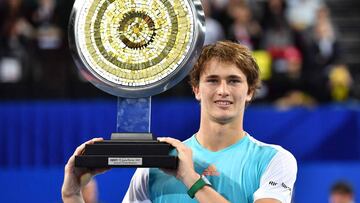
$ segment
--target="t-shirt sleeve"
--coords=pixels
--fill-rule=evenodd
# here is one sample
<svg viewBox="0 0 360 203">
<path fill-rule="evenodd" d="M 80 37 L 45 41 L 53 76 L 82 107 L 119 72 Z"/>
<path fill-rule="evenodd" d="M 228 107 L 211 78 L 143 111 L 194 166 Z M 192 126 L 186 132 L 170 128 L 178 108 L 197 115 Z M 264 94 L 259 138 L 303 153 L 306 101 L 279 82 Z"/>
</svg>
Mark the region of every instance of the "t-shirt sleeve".
<svg viewBox="0 0 360 203">
<path fill-rule="evenodd" d="M 271 198 L 276 199 L 283 203 L 290 203 L 291 201 L 294 184 L 296 179 L 297 171 L 297 163 L 295 157 L 289 152 L 281 148 L 275 155 L 270 162 L 267 168 L 263 174 L 260 180 L 260 186 L 258 190 L 254 194 L 254 201 L 265 198 Z"/>
<path fill-rule="evenodd" d="M 148 186 L 149 174 L 149 169 L 147 168 L 138 168 L 134 174 L 132 178 L 128 189 L 127 192 L 124 197 L 122 202 L 125 203 L 151 203 L 149 196 Z"/>
</svg>

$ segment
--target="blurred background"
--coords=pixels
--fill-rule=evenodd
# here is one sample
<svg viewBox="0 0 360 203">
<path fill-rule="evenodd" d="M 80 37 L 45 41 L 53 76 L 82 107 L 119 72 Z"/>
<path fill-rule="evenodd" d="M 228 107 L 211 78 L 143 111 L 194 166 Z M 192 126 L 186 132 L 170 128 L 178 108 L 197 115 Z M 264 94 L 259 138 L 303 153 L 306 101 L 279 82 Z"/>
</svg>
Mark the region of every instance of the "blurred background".
<svg viewBox="0 0 360 203">
<path fill-rule="evenodd" d="M 247 108 L 245 118 L 245 129 L 256 138 L 265 142 L 279 144 L 293 153 L 298 161 L 299 169 L 294 194 L 294 203 L 329 202 L 335 199 L 360 199 L 360 1 L 356 0 L 202 0 L 206 18 L 206 44 L 227 39 L 246 45 L 251 49 L 260 67 L 263 84 L 252 104 Z M 73 1 L 45 0 L 0 0 L 0 198 L 0 202 L 61 202 L 60 190 L 63 177 L 63 167 L 77 146 L 88 139 L 99 136 L 108 139 L 116 129 L 116 107 L 117 98 L 102 92 L 82 78 L 77 71 L 68 46 L 67 27 Z M 164 93 L 153 97 L 152 108 L 152 132 L 158 136 L 169 136 L 184 140 L 196 132 L 199 124 L 199 106 L 193 97 L 190 87 L 186 79 L 175 87 Z M 114 169 L 109 172 L 97 177 L 92 189 L 100 202 L 120 202 L 126 190 L 134 169 Z"/>
</svg>

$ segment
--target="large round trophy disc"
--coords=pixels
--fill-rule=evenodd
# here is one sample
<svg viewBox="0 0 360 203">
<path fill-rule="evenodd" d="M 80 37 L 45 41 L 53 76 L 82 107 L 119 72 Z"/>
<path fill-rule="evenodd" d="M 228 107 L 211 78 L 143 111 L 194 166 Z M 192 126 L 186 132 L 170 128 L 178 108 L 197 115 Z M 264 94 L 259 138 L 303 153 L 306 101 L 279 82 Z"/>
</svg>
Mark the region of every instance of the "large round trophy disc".
<svg viewBox="0 0 360 203">
<path fill-rule="evenodd" d="M 77 66 L 84 77 L 100 89 L 113 95 L 126 98 L 135 98 L 151 96 L 167 90 L 182 80 L 188 73 L 192 67 L 199 53 L 204 41 L 204 14 L 199 0 L 85 0 L 76 0 L 70 19 L 69 34 L 70 44 Z"/>
<path fill-rule="evenodd" d="M 139 107 L 142 99 L 148 104 L 146 98 L 162 92 L 170 88 L 179 82 L 188 74 L 200 53 L 204 40 L 205 20 L 200 0 L 76 0 L 70 17 L 69 32 L 70 45 L 78 68 L 83 76 L 101 90 L 122 98 L 140 98 L 133 105 L 133 99 L 118 99 L 122 110 L 118 110 L 118 126 L 131 126 L 142 118 L 147 118 L 149 108 Z M 119 131 L 112 133 L 112 140 L 86 145 L 83 155 L 75 156 L 75 166 L 80 167 L 100 168 L 107 167 L 150 167 L 177 168 L 177 157 L 168 154 L 172 148 L 168 143 L 158 142 L 149 131 L 145 132 L 133 130 Z M 140 113 L 123 122 L 119 122 L 119 118 L 123 118 L 129 115 L 133 115 L 135 111 L 140 111 Z"/>
</svg>

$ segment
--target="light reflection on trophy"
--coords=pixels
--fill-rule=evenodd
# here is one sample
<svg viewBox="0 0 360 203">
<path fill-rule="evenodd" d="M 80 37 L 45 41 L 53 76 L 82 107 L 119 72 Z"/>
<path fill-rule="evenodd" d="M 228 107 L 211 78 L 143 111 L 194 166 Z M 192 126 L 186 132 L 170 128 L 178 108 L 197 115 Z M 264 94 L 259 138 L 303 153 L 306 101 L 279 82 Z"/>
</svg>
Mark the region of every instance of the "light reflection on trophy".
<svg viewBox="0 0 360 203">
<path fill-rule="evenodd" d="M 84 77 L 101 90 L 118 97 L 117 132 L 111 135 L 111 139 L 86 146 L 84 154 L 76 157 L 75 164 L 78 167 L 98 168 L 103 167 L 152 167 L 177 168 L 177 157 L 168 154 L 172 148 L 169 144 L 159 142 L 150 134 L 151 96 L 165 91 L 177 84 L 188 74 L 196 60 L 202 47 L 204 39 L 204 14 L 199 0 L 75 0 L 69 24 L 69 41 L 75 61 L 80 72 Z"/>
</svg>

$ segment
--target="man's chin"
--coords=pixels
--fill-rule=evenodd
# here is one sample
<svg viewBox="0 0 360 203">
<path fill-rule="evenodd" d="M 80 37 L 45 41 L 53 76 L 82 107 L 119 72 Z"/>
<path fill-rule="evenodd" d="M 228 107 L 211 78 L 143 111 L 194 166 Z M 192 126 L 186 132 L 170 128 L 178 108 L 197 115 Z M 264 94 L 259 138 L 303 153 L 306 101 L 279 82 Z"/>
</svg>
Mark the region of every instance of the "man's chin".
<svg viewBox="0 0 360 203">
<path fill-rule="evenodd" d="M 233 117 L 228 115 L 223 115 L 215 117 L 215 120 L 217 123 L 224 124 L 230 123 L 233 119 Z"/>
</svg>

